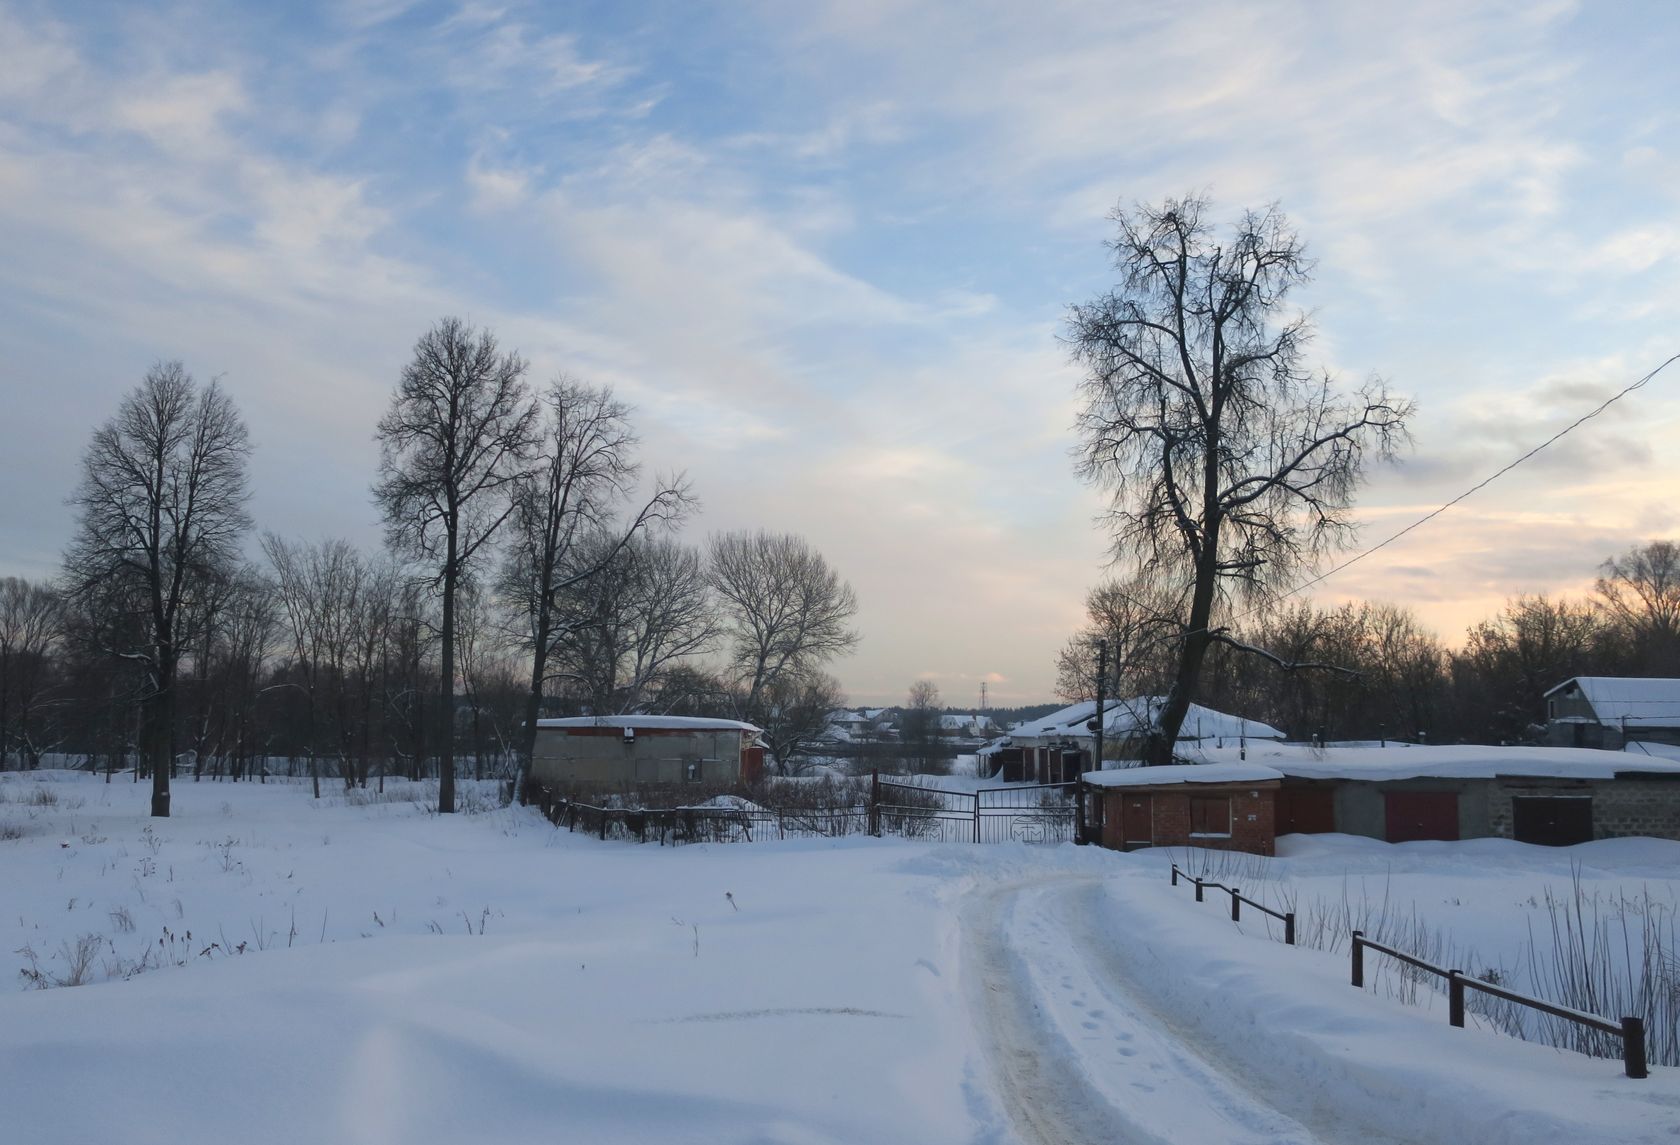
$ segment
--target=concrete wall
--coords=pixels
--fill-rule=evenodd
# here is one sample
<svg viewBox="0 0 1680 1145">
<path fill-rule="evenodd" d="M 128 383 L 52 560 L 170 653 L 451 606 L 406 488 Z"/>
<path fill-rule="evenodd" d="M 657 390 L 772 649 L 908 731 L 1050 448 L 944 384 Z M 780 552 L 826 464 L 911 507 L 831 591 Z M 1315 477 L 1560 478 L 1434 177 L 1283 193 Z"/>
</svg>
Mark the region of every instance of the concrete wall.
<svg viewBox="0 0 1680 1145">
<path fill-rule="evenodd" d="M 1648 836 L 1680 840 L 1680 776 L 1605 780 L 1523 779 L 1444 780 L 1424 778 L 1380 783 L 1345 781 L 1337 783 L 1334 794 L 1336 830 L 1383 840 L 1386 834 L 1386 806 L 1384 795 L 1390 791 L 1450 791 L 1458 794 L 1459 838 L 1514 837 L 1512 799 L 1520 797 L 1592 797 L 1594 837 Z"/>
<path fill-rule="evenodd" d="M 539 728 L 532 766 L 532 778 L 558 785 L 584 784 L 613 786 L 638 783 L 678 784 L 689 781 L 688 763 L 698 761 L 700 782 L 709 785 L 735 782 L 741 778 L 742 732 L 736 729 L 716 730 L 685 729 L 666 731 L 638 728 L 633 742 L 625 743 L 621 728 Z"/>
<path fill-rule="evenodd" d="M 1420 778 L 1377 783 L 1347 780 L 1338 784 L 1334 795 L 1336 828 L 1340 832 L 1385 840 L 1387 831 L 1385 793 L 1389 791 L 1453 792 L 1458 795 L 1459 838 L 1463 839 L 1489 836 L 1488 781 Z"/>
</svg>

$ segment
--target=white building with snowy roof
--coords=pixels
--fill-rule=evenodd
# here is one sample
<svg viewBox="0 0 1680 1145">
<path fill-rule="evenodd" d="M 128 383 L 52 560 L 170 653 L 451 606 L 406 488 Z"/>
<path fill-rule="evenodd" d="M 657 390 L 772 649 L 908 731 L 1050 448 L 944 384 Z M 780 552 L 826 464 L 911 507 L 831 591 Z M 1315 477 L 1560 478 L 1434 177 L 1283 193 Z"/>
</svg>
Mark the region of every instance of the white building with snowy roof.
<svg viewBox="0 0 1680 1145">
<path fill-rule="evenodd" d="M 1000 753 L 996 757 L 1006 779 L 1033 778 L 1041 782 L 1068 782 L 1081 771 L 1090 769 L 1095 755 L 1094 721 L 1098 710 L 1095 701 L 1082 701 L 1040 718 L 1015 725 L 1008 734 L 1010 750 L 1022 753 L 1017 758 Z M 1282 742 L 1284 733 L 1262 722 L 1191 704 L 1176 741 L 1181 748 L 1191 745 L 1240 747 L 1250 742 Z M 1137 758 L 1142 738 L 1153 724 L 1166 698 L 1157 695 L 1105 701 L 1103 708 L 1103 759 L 1109 761 Z"/>
<path fill-rule="evenodd" d="M 1546 742 L 1554 746 L 1619 749 L 1636 742 L 1680 745 L 1680 678 L 1578 676 L 1562 682 L 1545 693 L 1547 708 Z"/>
</svg>

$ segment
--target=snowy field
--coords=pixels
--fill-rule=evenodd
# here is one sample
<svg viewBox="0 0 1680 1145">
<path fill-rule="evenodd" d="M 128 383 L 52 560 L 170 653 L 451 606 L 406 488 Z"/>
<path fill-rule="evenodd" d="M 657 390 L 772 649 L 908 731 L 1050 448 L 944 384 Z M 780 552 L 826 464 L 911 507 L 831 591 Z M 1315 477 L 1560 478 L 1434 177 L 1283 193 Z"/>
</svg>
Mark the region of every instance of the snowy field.
<svg viewBox="0 0 1680 1145">
<path fill-rule="evenodd" d="M 1656 1068 L 1645 1082 L 1622 1078 L 1620 1064 L 1447 1025 L 1443 1004 L 1403 1005 L 1383 983 L 1363 993 L 1348 986 L 1346 949 L 1291 949 L 1166 881 L 1167 853 L 1124 856 L 1094 848 L 946 845 L 862 838 L 663 848 L 568 835 L 469 786 L 467 815 L 429 815 L 426 787 L 393 782 L 384 801 L 309 796 L 308 784 L 176 784 L 175 818 L 149 820 L 146 786 L 62 773 L 0 775 L 0 927 L 13 983 L 0 997 L 0 1140 L 21 1145 L 94 1142 L 500 1142 L 987 1143 L 1674 1142 L 1680 1122 L 1680 1069 Z M 1556 852 L 1509 843 L 1387 845 L 1323 836 L 1287 839 L 1283 858 L 1209 858 L 1246 891 L 1337 924 L 1361 911 L 1441 938 L 1447 952 L 1523 980 L 1530 927 L 1545 923 L 1547 892 L 1671 905 L 1680 886 L 1680 844 L 1614 840 Z"/>
</svg>

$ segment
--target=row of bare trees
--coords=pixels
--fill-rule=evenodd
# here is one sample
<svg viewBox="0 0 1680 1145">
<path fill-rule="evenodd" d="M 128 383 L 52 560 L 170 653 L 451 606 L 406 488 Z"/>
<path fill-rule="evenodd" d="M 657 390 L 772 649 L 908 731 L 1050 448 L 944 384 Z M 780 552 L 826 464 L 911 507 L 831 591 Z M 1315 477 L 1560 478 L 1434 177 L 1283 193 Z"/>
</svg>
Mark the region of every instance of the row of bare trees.
<svg viewBox="0 0 1680 1145">
<path fill-rule="evenodd" d="M 385 519 L 386 551 L 367 554 L 345 540 L 294 540 L 266 533 L 249 552 L 248 430 L 219 384 L 198 385 L 179 362 L 156 365 L 91 439 L 75 499 L 77 529 L 56 583 L 0 582 L 0 764 L 35 766 L 49 753 L 69 753 L 152 777 L 154 815 L 169 814 L 169 777 L 189 760 L 195 775 L 261 776 L 274 755 L 304 765 L 318 787 L 323 773 L 360 785 L 389 771 L 439 776 L 439 810 L 454 810 L 457 753 L 470 757 L 477 773 L 524 773 L 542 715 L 657 711 L 733 716 L 763 726 L 771 751 L 784 762 L 816 735 L 842 696 L 822 666 L 855 644 L 853 591 L 804 538 L 760 531 L 713 535 L 702 550 L 677 536 L 698 503 L 681 473 L 642 480 L 630 409 L 609 390 L 562 377 L 533 395 L 521 356 L 501 349 L 492 333 L 446 317 L 420 337 L 377 430 L 381 468 L 372 494 Z"/>
<path fill-rule="evenodd" d="M 1574 675 L 1680 676 L 1680 544 L 1657 539 L 1604 562 L 1592 594 L 1582 599 L 1528 595 L 1513 597 L 1497 615 L 1470 626 L 1460 647 L 1448 648 L 1406 608 L 1370 601 L 1322 607 L 1307 600 L 1263 611 L 1230 626 L 1234 641 L 1284 660 L 1297 670 L 1280 673 L 1270 661 L 1222 644 L 1209 650 L 1197 702 L 1271 723 L 1293 738 L 1334 740 L 1419 739 L 1440 742 L 1519 742 L 1533 736 L 1545 716 L 1544 692 Z M 1087 595 L 1088 624 L 1058 654 L 1058 693 L 1069 699 L 1089 699 L 1096 693 L 1094 642 L 1105 639 L 1112 653 L 1106 692 L 1112 696 L 1163 695 L 1170 688 L 1176 666 L 1178 621 L 1169 599 L 1147 585 L 1110 583 Z"/>
</svg>

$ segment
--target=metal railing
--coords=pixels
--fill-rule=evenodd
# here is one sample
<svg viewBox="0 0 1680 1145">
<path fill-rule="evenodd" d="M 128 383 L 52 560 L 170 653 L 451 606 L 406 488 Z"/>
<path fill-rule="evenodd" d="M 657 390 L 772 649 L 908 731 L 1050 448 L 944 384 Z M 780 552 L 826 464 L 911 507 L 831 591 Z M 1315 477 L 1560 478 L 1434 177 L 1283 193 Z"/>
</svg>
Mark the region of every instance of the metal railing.
<svg viewBox="0 0 1680 1145">
<path fill-rule="evenodd" d="M 1227 892 L 1231 897 L 1231 921 L 1240 921 L 1242 904 L 1246 905 L 1284 923 L 1284 943 L 1295 946 L 1295 915 L 1293 911 L 1281 912 L 1242 895 L 1238 889 L 1216 882 L 1189 875 L 1173 864 L 1171 870 L 1171 885 L 1176 886 L 1181 876 L 1194 884 L 1196 902 L 1204 901 L 1204 890 L 1209 887 Z"/>
<path fill-rule="evenodd" d="M 1351 963 L 1351 984 L 1361 989 L 1364 984 L 1364 950 L 1370 948 L 1417 969 L 1445 979 L 1448 985 L 1449 1023 L 1462 1029 L 1465 1024 L 1465 989 L 1471 989 L 1621 1038 L 1625 1073 L 1629 1078 L 1642 1079 L 1648 1076 L 1644 1020 L 1640 1017 L 1626 1016 L 1618 1022 L 1593 1014 L 1528 996 L 1462 973 L 1456 969 L 1444 968 L 1387 945 L 1365 937 L 1362 931 L 1354 930 L 1352 934 Z"/>
<path fill-rule="evenodd" d="M 1450 968 L 1440 967 L 1409 953 L 1365 937 L 1361 930 L 1351 931 L 1351 985 L 1364 988 L 1364 951 L 1369 948 L 1425 973 L 1433 974 L 1447 981 L 1450 1025 L 1461 1028 L 1465 1027 L 1465 990 L 1473 990 L 1620 1038 L 1625 1074 L 1632 1080 L 1648 1077 L 1647 1051 L 1644 1019 L 1627 1015 L 1618 1022 L 1594 1014 L 1528 996 Z M 1182 876 L 1194 885 L 1196 901 L 1202 902 L 1206 888 L 1218 889 L 1231 895 L 1231 920 L 1240 921 L 1243 903 L 1285 923 L 1285 944 L 1295 945 L 1295 912 L 1280 912 L 1242 895 L 1236 888 L 1187 874 L 1174 863 L 1171 867 L 1170 882 L 1175 887 Z"/>
</svg>

